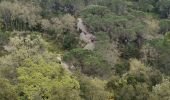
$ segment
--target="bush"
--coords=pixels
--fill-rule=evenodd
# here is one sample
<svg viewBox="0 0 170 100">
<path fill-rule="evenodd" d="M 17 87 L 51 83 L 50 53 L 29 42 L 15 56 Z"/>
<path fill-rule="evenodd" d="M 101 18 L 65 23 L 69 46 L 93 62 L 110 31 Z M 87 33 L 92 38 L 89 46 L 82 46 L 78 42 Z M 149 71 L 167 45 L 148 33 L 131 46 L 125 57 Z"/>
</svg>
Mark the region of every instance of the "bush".
<svg viewBox="0 0 170 100">
<path fill-rule="evenodd" d="M 102 58 L 102 57 L 91 51 L 80 49 L 74 49 L 69 52 L 65 54 L 63 59 L 67 62 L 71 63 L 72 64 L 77 68 L 75 69 L 80 69 L 82 73 L 87 74 L 89 76 L 104 77 L 109 76 L 111 73 L 111 68 L 107 62 L 107 61 Z"/>
<path fill-rule="evenodd" d="M 128 60 L 123 60 L 119 62 L 115 65 L 115 70 L 117 74 L 121 75 L 125 73 L 129 70 L 129 64 Z"/>
</svg>

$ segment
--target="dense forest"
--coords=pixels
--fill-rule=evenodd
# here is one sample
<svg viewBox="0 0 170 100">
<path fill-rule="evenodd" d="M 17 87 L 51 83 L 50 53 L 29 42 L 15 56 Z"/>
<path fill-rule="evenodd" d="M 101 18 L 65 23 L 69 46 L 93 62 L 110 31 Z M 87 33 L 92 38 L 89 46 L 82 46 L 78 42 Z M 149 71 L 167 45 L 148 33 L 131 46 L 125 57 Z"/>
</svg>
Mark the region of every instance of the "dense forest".
<svg viewBox="0 0 170 100">
<path fill-rule="evenodd" d="M 0 0 L 0 100 L 170 100 L 170 0 Z"/>
</svg>

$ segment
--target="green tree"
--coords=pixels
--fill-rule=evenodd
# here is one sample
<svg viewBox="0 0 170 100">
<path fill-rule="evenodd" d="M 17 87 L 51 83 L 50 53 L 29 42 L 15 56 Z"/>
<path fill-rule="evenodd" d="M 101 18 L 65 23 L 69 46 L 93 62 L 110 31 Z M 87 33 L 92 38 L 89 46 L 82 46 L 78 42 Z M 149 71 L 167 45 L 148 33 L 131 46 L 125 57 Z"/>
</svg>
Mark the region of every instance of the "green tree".
<svg viewBox="0 0 170 100">
<path fill-rule="evenodd" d="M 32 28 L 36 28 L 38 23 L 40 22 L 37 22 L 41 19 L 40 12 L 41 12 L 41 8 L 37 6 L 35 6 L 29 3 L 25 4 L 24 4 L 20 2 L 14 2 L 4 1 L 0 3 L 0 9 L 1 15 L 0 13 L 1 22 L 3 26 L 2 28 L 5 30 L 27 30 Z"/>
<path fill-rule="evenodd" d="M 3 56 L 5 54 L 5 50 L 4 50 L 3 46 L 6 45 L 10 36 L 10 33 L 8 32 L 4 32 L 0 31 L 0 56 Z"/>
<path fill-rule="evenodd" d="M 138 84 L 134 86 L 131 85 L 127 85 L 122 88 L 121 89 L 118 96 L 117 97 L 116 96 L 117 100 L 147 100 L 149 94 L 149 90 L 147 84 Z"/>
<path fill-rule="evenodd" d="M 17 36 L 17 34 L 16 33 L 14 37 L 10 37 L 8 44 L 7 43 L 4 47 L 4 50 L 8 53 L 0 58 L 0 67 L 1 67 L 0 71 L 2 76 L 8 79 L 12 82 L 15 83 L 17 82 L 16 78 L 17 76 L 16 72 L 16 68 L 20 67 L 23 63 L 24 60 L 28 58 L 37 59 L 40 57 L 44 57 L 48 60 L 52 57 L 54 61 L 54 54 L 48 52 L 47 49 L 47 42 L 44 41 L 40 35 L 36 35 L 36 33 L 31 34 L 33 35 L 26 35 L 25 37 L 21 36 Z"/>
<path fill-rule="evenodd" d="M 27 59 L 26 60 L 24 65 L 23 63 L 23 67 L 21 67 L 17 68 L 18 78 L 19 83 L 18 84 L 18 88 L 19 94 L 23 94 L 25 95 L 20 95 L 22 99 L 22 97 L 29 99 L 35 99 L 33 98 L 37 95 L 41 97 L 40 98 L 44 99 L 48 99 L 51 98 L 52 92 L 51 94 L 52 89 L 56 90 L 61 89 L 65 89 L 70 91 L 70 95 L 72 92 L 71 93 L 72 89 L 74 91 L 79 90 L 79 83 L 73 78 L 63 69 L 62 69 L 60 65 L 54 62 L 48 62 L 48 63 L 42 59 L 38 59 L 40 60 L 37 62 Z M 58 92 L 62 94 L 55 93 L 60 96 L 58 97 L 62 100 L 64 100 L 65 96 L 62 96 L 63 93 L 62 92 Z M 78 94 L 74 94 L 77 96 L 78 96 Z"/>
<path fill-rule="evenodd" d="M 164 37 L 160 39 L 156 39 L 149 42 L 151 47 L 152 45 L 156 50 L 157 56 L 154 57 L 154 60 L 152 60 L 151 64 L 162 72 L 168 75 L 169 75 L 169 70 L 170 66 L 169 68 L 170 63 L 169 59 L 169 55 L 166 55 L 170 53 L 170 44 L 169 46 L 170 41 L 169 43 L 170 37 L 170 33 L 168 32 L 167 32 Z"/>
<path fill-rule="evenodd" d="M 102 100 L 113 99 L 113 95 L 107 91 L 105 89 L 105 82 L 99 79 L 95 78 L 95 79 L 84 76 L 81 76 L 79 80 L 80 84 L 80 86 L 81 94 L 80 94 L 83 99 L 88 100 Z"/>
<path fill-rule="evenodd" d="M 169 29 L 170 24 L 170 20 L 166 19 L 162 20 L 160 22 L 160 32 L 161 34 L 165 34 L 166 32 L 170 31 L 170 27 Z"/>
<path fill-rule="evenodd" d="M 99 4 L 107 7 L 113 12 L 117 14 L 118 15 L 123 15 L 127 14 L 127 1 L 121 0 L 104 0 L 106 1 L 100 0 L 102 1 L 99 0 Z"/>
<path fill-rule="evenodd" d="M 136 9 L 146 12 L 150 12 L 155 10 L 156 6 L 157 0 L 132 0 L 134 4 L 133 5 Z"/>
<path fill-rule="evenodd" d="M 162 77 L 159 71 L 157 71 L 146 66 L 142 63 L 139 61 L 135 59 L 131 59 L 129 63 L 130 63 L 130 68 L 128 72 L 122 75 L 122 77 L 114 77 L 107 82 L 106 86 L 108 90 L 115 93 L 115 99 L 118 100 L 147 100 L 151 91 L 153 86 L 157 86 L 156 85 L 161 83 L 162 81 Z"/>
<path fill-rule="evenodd" d="M 77 70 L 81 70 L 81 72 L 89 76 L 100 77 L 108 77 L 112 72 L 111 73 L 111 68 L 107 61 L 105 60 L 99 55 L 94 52 L 86 50 L 80 49 L 74 49 L 64 55 L 64 60 L 69 63 L 74 65 L 75 66 Z"/>
<path fill-rule="evenodd" d="M 149 100 L 154 100 L 152 99 L 157 100 L 166 100 L 170 99 L 170 81 L 168 80 L 164 80 L 162 83 L 155 86 L 153 88 L 152 93 L 151 91 Z"/>
<path fill-rule="evenodd" d="M 157 3 L 159 14 L 160 12 L 160 17 L 165 18 L 169 18 L 170 4 L 170 0 L 159 0 Z"/>
<path fill-rule="evenodd" d="M 0 88 L 1 92 L 0 90 L 0 96 L 1 100 L 18 100 L 17 93 L 15 90 L 15 86 L 11 85 L 9 81 L 6 79 L 0 78 L 0 85 L 1 83 Z"/>
</svg>

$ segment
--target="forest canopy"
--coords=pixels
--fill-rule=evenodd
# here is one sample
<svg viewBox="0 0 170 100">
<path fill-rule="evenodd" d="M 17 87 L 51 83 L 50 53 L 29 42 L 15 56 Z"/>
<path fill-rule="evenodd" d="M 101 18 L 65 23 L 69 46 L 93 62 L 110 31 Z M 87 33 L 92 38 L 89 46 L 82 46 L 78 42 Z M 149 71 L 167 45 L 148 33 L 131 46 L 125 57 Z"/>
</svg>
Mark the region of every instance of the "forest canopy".
<svg viewBox="0 0 170 100">
<path fill-rule="evenodd" d="M 0 100 L 170 100 L 170 27 L 170 0 L 0 0 Z"/>
</svg>

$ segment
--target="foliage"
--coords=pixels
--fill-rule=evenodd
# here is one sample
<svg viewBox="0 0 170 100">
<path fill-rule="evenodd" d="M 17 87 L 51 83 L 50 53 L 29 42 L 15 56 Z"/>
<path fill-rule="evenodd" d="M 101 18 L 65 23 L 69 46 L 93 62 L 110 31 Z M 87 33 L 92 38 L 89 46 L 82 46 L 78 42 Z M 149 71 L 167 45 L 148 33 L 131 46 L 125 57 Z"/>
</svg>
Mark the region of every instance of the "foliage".
<svg viewBox="0 0 170 100">
<path fill-rule="evenodd" d="M 169 84 L 170 62 L 169 58 L 170 50 L 170 0 L 0 0 L 0 99 L 5 100 L 165 100 L 169 99 Z M 76 25 L 80 20 L 81 18 L 86 31 L 76 30 Z M 81 41 L 81 37 L 84 32 L 84 37 L 90 39 L 89 43 Z M 92 51 L 84 49 L 92 44 L 94 48 Z"/>
<path fill-rule="evenodd" d="M 4 55 L 5 53 L 5 51 L 3 47 L 8 41 L 9 40 L 10 34 L 9 32 L 4 32 L 0 31 L 0 56 Z"/>
<path fill-rule="evenodd" d="M 18 100 L 17 94 L 15 90 L 15 87 L 11 85 L 9 81 L 6 79 L 0 78 L 0 85 L 1 83 L 0 88 L 1 92 L 0 90 L 0 96 L 1 100 L 10 100 L 8 99 L 14 100 Z"/>
<path fill-rule="evenodd" d="M 170 84 L 169 80 L 164 80 L 164 82 L 155 86 L 154 88 L 153 86 L 153 90 L 151 94 L 150 93 L 150 97 L 149 100 L 154 100 L 152 99 L 159 100 L 166 100 L 170 98 L 170 93 L 169 89 L 170 91 L 169 87 L 170 89 Z"/>
<path fill-rule="evenodd" d="M 80 79 L 80 83 L 81 95 L 83 99 L 88 100 L 100 100 L 113 99 L 113 95 L 107 91 L 105 90 L 104 85 L 105 87 L 105 82 L 104 82 L 101 80 L 96 78 L 94 79 L 89 78 L 85 76 L 81 76 Z"/>
<path fill-rule="evenodd" d="M 159 0 L 157 4 L 158 6 L 158 10 L 160 14 L 161 17 L 164 18 L 169 18 L 169 13 L 170 7 L 169 9 L 170 5 L 170 0 Z"/>
<path fill-rule="evenodd" d="M 154 86 L 162 81 L 162 77 L 159 71 L 156 71 L 152 69 L 147 67 L 139 61 L 135 59 L 131 59 L 130 62 L 130 67 L 129 71 L 120 77 L 114 77 L 108 81 L 107 85 L 106 86 L 108 90 L 115 93 L 115 99 L 118 100 L 133 100 L 131 99 L 138 100 L 144 100 L 149 98 L 149 95 L 151 91 L 152 86 Z"/>
<path fill-rule="evenodd" d="M 163 20 L 161 20 L 160 25 L 160 33 L 165 34 L 166 32 L 170 31 L 169 27 L 170 23 L 170 21 L 167 19 Z"/>
<path fill-rule="evenodd" d="M 129 62 L 126 60 L 121 60 L 123 61 L 119 61 L 116 65 L 115 63 L 115 70 L 117 74 L 121 75 L 125 73 L 129 70 Z"/>
<path fill-rule="evenodd" d="M 155 47 L 156 50 L 158 54 L 154 59 L 155 59 L 153 62 L 153 63 L 156 68 L 156 65 L 158 69 L 163 72 L 167 74 L 169 74 L 169 63 L 170 65 L 169 61 L 168 57 L 169 59 L 169 55 L 166 55 L 170 53 L 170 44 L 169 46 L 170 33 L 168 32 L 167 32 L 163 39 L 157 39 L 153 40 L 150 42 L 151 46 Z"/>
<path fill-rule="evenodd" d="M 111 75 L 111 68 L 107 62 L 107 60 L 106 62 L 103 58 L 102 60 L 102 57 L 98 55 L 93 52 L 85 50 L 79 49 L 73 49 L 73 50 L 65 54 L 64 59 L 66 61 L 73 64 L 73 66 L 74 64 L 76 68 L 81 70 L 82 73 L 92 76 L 96 76 L 105 77 L 109 75 L 110 73 Z"/>
<path fill-rule="evenodd" d="M 25 30 L 33 28 L 33 29 L 36 28 L 37 25 L 39 20 L 41 19 L 40 12 L 41 12 L 41 8 L 40 7 L 36 7 L 28 3 L 26 4 L 18 3 L 14 3 L 6 1 L 4 1 L 0 3 L 0 10 L 1 14 L 0 15 L 3 26 L 3 29 L 6 30 Z"/>
<path fill-rule="evenodd" d="M 63 89 L 65 88 L 67 92 L 67 88 L 71 93 L 72 89 L 74 91 L 79 89 L 79 84 L 75 79 L 71 78 L 69 74 L 68 74 L 61 68 L 59 64 L 53 62 L 49 63 L 48 63 L 42 59 L 38 59 L 40 60 L 37 62 L 32 61 L 28 59 L 25 63 L 23 67 L 17 68 L 18 77 L 19 85 L 18 83 L 19 94 L 23 93 L 21 94 L 24 94 L 19 96 L 30 99 L 32 99 L 36 96 L 40 96 L 40 98 L 45 99 L 47 99 L 51 97 L 51 92 L 54 87 L 54 90 Z M 62 96 L 62 95 L 57 93 L 57 94 L 54 95 L 59 95 L 59 99 L 60 98 L 62 99 L 66 98 Z M 63 92 L 58 92 L 61 93 Z M 60 96 L 61 95 L 61 98 Z"/>
</svg>

